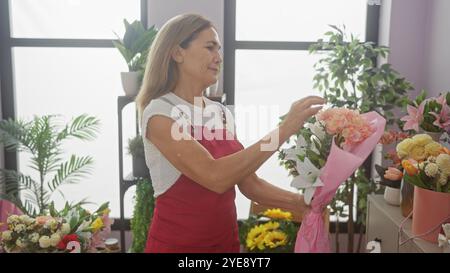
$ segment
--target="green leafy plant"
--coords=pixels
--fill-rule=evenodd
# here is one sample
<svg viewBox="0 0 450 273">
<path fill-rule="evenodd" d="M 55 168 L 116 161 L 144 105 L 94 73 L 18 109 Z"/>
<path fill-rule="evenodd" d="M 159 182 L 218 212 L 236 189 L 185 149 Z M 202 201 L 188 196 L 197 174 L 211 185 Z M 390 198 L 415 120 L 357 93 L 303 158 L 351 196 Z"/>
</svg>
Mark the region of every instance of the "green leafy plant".
<svg viewBox="0 0 450 273">
<path fill-rule="evenodd" d="M 134 199 L 135 203 L 133 214 L 131 221 L 131 228 L 133 236 L 132 244 L 131 248 L 131 252 L 136 253 L 140 253 L 144 251 L 147 239 L 148 229 L 153 215 L 154 205 L 154 192 L 150 181 L 146 179 L 142 179 L 138 181 L 136 187 L 136 191 Z"/>
<path fill-rule="evenodd" d="M 30 155 L 29 166 L 37 172 L 37 178 L 27 175 L 15 170 L 0 169 L 3 181 L 6 187 L 6 194 L 1 194 L 2 198 L 10 200 L 30 216 L 44 215 L 55 192 L 59 192 L 64 197 L 60 190 L 60 186 L 79 182 L 85 176 L 90 173 L 93 162 L 92 157 L 71 155 L 67 161 L 63 159 L 62 143 L 69 139 L 91 140 L 95 138 L 99 127 L 99 119 L 83 114 L 73 119 L 61 129 L 55 115 L 35 116 L 33 120 L 27 122 L 20 120 L 9 119 L 0 121 L 0 142 L 4 144 L 7 151 L 24 152 Z"/>
<path fill-rule="evenodd" d="M 394 117 L 392 110 L 396 107 L 405 107 L 408 102 L 407 93 L 413 89 L 411 84 L 404 79 L 387 63 L 377 67 L 376 62 L 378 58 L 385 58 L 389 52 L 389 48 L 382 46 L 378 46 L 371 42 L 362 42 L 356 37 L 352 35 L 348 36 L 345 31 L 345 26 L 341 28 L 331 25 L 332 30 L 325 33 L 325 38 L 312 45 L 309 50 L 311 54 L 319 54 L 324 55 L 315 65 L 316 74 L 313 79 L 315 89 L 322 93 L 330 106 L 335 107 L 344 107 L 358 110 L 362 113 L 375 111 L 386 118 L 388 124 L 400 123 L 399 119 Z M 331 214 L 337 216 L 336 231 L 336 238 L 339 234 L 339 218 L 347 218 L 348 252 L 353 252 L 355 229 L 354 211 L 358 215 L 356 223 L 360 225 L 360 234 L 357 251 L 361 250 L 361 241 L 365 223 L 367 195 L 378 190 L 376 182 L 370 178 L 370 159 L 359 169 L 339 188 L 333 201 L 330 205 L 331 209 Z M 339 245 L 336 239 L 336 251 L 339 252 Z M 354 200 L 355 189 L 359 198 Z M 289 170 L 292 166 L 284 165 Z"/>
<path fill-rule="evenodd" d="M 128 152 L 129 154 L 134 157 L 144 157 L 144 146 L 142 136 L 138 135 L 128 140 L 128 148 L 127 146 Z"/>
<path fill-rule="evenodd" d="M 141 22 L 137 20 L 133 21 L 131 24 L 124 18 L 125 33 L 122 39 L 115 33 L 119 41 L 112 41 L 114 46 L 118 49 L 124 58 L 127 64 L 129 71 L 140 71 L 145 69 L 145 64 L 150 46 L 155 38 L 157 33 L 157 30 L 154 25 L 147 30 Z"/>
</svg>

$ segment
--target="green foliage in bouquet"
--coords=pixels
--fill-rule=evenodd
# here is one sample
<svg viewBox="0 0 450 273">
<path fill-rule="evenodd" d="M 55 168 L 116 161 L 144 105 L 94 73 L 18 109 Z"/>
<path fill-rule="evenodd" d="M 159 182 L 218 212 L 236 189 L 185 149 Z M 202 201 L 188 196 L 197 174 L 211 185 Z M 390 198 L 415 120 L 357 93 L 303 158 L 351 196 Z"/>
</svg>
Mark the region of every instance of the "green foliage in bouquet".
<svg viewBox="0 0 450 273">
<path fill-rule="evenodd" d="M 131 227 L 133 239 L 132 241 L 131 252 L 135 253 L 139 253 L 143 252 L 146 244 L 149 225 L 153 216 L 154 206 L 154 193 L 152 185 L 150 181 L 146 179 L 142 179 L 138 181 L 136 186 L 135 203 L 133 214 L 131 221 Z"/>
<path fill-rule="evenodd" d="M 241 243 L 247 252 L 264 253 L 293 253 L 295 245 L 296 237 L 299 228 L 299 224 L 292 221 L 292 216 L 290 212 L 285 212 L 279 209 L 270 209 L 259 215 L 251 214 L 247 220 L 241 222 L 239 229 L 239 238 Z"/>
<path fill-rule="evenodd" d="M 4 144 L 7 151 L 24 152 L 30 155 L 29 166 L 37 172 L 37 178 L 14 170 L 0 169 L 7 194 L 2 194 L 0 197 L 9 200 L 14 203 L 24 212 L 31 216 L 44 215 L 55 192 L 59 192 L 64 196 L 60 190 L 60 186 L 79 182 L 85 176 L 90 173 L 93 162 L 92 157 L 71 155 L 67 161 L 63 159 L 62 143 L 69 139 L 91 140 L 95 138 L 99 127 L 99 119 L 83 114 L 73 119 L 66 125 L 61 128 L 60 124 L 55 115 L 37 116 L 31 121 L 14 120 L 10 119 L 0 121 L 0 142 Z"/>
</svg>

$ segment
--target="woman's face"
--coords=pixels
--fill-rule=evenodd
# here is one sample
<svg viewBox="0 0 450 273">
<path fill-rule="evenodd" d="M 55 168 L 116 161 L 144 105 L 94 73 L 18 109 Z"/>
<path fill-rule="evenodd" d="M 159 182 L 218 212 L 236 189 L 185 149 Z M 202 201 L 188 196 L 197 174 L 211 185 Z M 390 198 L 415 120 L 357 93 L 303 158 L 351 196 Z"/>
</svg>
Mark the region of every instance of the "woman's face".
<svg viewBox="0 0 450 273">
<path fill-rule="evenodd" d="M 186 49 L 180 48 L 179 57 L 178 65 L 181 73 L 185 78 L 197 81 L 206 88 L 207 87 L 217 82 L 220 70 L 220 66 L 222 62 L 222 57 L 220 52 L 221 46 L 218 35 L 214 28 L 208 28 L 199 33 L 196 38 L 192 41 Z"/>
</svg>

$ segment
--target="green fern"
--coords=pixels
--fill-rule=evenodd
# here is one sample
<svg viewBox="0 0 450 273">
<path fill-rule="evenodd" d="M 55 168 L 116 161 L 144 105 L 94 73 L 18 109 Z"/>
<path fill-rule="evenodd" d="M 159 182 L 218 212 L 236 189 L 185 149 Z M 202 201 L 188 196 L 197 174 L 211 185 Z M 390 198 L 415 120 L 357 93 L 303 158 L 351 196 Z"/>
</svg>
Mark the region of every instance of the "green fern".
<svg viewBox="0 0 450 273">
<path fill-rule="evenodd" d="M 23 152 L 31 154 L 29 167 L 38 173 L 38 180 L 14 170 L 0 169 L 1 178 L 7 193 L 0 196 L 13 202 L 24 211 L 33 216 L 43 214 L 48 207 L 55 192 L 62 193 L 59 187 L 64 184 L 76 183 L 90 173 L 93 161 L 90 156 L 79 157 L 72 155 L 68 161 L 63 161 L 63 154 L 62 145 L 64 141 L 73 138 L 84 140 L 91 140 L 96 137 L 100 124 L 97 118 L 83 114 L 73 119 L 61 129 L 56 115 L 35 116 L 32 121 L 27 122 L 20 120 L 0 120 L 0 141 L 8 151 Z M 47 181 L 47 176 L 52 176 L 51 180 Z"/>
</svg>

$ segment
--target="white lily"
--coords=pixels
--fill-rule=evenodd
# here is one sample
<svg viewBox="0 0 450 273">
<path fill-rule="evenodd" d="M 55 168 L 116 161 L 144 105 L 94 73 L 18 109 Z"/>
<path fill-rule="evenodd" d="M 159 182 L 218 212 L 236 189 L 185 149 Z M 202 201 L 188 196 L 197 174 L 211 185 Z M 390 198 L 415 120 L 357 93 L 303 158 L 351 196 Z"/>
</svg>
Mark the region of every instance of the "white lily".
<svg viewBox="0 0 450 273">
<path fill-rule="evenodd" d="M 316 188 L 324 185 L 320 178 L 321 170 L 315 167 L 309 159 L 305 158 L 303 162 L 297 159 L 297 170 L 299 175 L 294 178 L 291 183 L 291 186 L 298 189 L 303 188 L 305 189 L 304 198 L 306 204 L 310 204 Z"/>
<path fill-rule="evenodd" d="M 307 123 L 303 126 L 306 128 L 310 129 L 313 134 L 318 138 L 321 140 L 323 140 L 324 139 L 326 134 L 324 128 L 324 127 L 320 122 L 316 121 L 314 124 L 310 123 Z"/>
<path fill-rule="evenodd" d="M 288 160 L 292 160 L 297 161 L 298 159 L 297 155 L 305 155 L 306 152 L 305 149 L 307 147 L 307 143 L 303 136 L 300 135 L 297 140 L 295 148 L 285 149 L 283 151 L 286 155 L 285 159 Z"/>
</svg>

